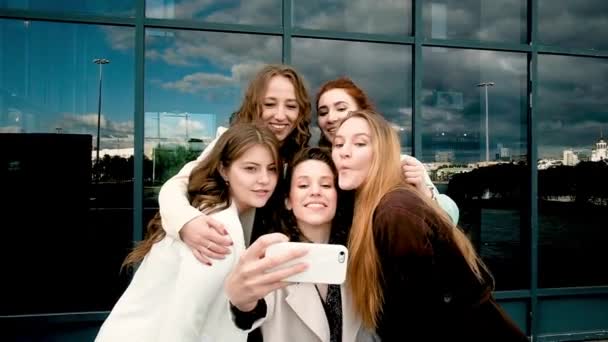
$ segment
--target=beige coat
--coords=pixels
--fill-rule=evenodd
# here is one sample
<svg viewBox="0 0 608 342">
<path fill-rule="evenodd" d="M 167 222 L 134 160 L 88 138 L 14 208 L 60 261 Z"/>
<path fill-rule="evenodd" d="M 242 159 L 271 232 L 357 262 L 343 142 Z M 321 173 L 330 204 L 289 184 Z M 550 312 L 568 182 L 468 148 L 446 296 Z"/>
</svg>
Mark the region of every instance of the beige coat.
<svg viewBox="0 0 608 342">
<path fill-rule="evenodd" d="M 255 322 L 251 330 L 261 325 L 264 342 L 330 342 L 328 323 L 321 300 L 313 284 L 301 283 L 296 283 L 285 288 L 274 292 L 265 297 L 268 309 L 266 317 Z M 343 317 L 342 342 L 349 342 L 359 341 L 357 337 L 361 324 L 359 317 L 355 313 L 351 297 L 347 292 L 346 287 L 341 285 L 341 296 Z"/>
</svg>

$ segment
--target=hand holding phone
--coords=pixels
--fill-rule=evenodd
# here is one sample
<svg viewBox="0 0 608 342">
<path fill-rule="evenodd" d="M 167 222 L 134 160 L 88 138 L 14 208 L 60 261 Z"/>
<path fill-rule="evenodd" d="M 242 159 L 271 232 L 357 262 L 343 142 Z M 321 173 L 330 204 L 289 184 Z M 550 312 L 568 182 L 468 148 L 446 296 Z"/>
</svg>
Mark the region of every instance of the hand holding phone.
<svg viewBox="0 0 608 342">
<path fill-rule="evenodd" d="M 309 267 L 304 271 L 284 279 L 283 281 L 325 284 L 341 284 L 345 281 L 348 259 L 348 250 L 344 245 L 332 244 L 308 243 L 295 242 L 284 242 L 271 245 L 266 249 L 265 256 L 274 256 L 281 255 L 294 248 L 309 250 L 308 253 L 301 257 L 292 260 L 269 270 L 269 272 L 288 267 L 298 263 L 306 263 Z"/>
</svg>

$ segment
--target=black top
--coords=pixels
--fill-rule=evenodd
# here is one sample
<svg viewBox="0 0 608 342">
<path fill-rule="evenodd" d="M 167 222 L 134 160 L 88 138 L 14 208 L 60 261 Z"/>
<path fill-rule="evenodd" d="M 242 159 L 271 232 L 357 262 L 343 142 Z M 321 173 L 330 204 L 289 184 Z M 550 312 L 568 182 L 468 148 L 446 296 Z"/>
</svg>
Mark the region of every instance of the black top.
<svg viewBox="0 0 608 342">
<path fill-rule="evenodd" d="M 339 285 L 328 285 L 327 295 L 324 301 L 316 285 L 315 287 L 323 306 L 328 321 L 330 336 L 330 342 L 342 342 L 342 315 L 341 292 Z"/>
</svg>

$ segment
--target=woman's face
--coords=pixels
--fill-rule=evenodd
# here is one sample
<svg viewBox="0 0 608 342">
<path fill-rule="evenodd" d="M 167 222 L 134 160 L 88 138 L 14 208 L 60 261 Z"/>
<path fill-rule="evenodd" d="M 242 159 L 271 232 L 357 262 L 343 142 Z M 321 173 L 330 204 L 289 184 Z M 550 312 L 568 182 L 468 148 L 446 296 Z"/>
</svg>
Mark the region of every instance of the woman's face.
<svg viewBox="0 0 608 342">
<path fill-rule="evenodd" d="M 321 130 L 325 136 L 329 141 L 333 141 L 339 121 L 345 117 L 350 112 L 360 109 L 354 98 L 347 93 L 345 89 L 337 88 L 324 92 L 319 98 L 317 111 L 318 115 L 318 123 Z"/>
<path fill-rule="evenodd" d="M 222 175 L 229 184 L 229 188 L 231 197 L 240 212 L 253 208 L 258 208 L 264 206 L 273 192 L 276 186 L 278 178 L 277 166 L 273 157 L 270 151 L 267 147 L 260 145 L 255 145 L 249 149 L 239 158 L 233 161 L 231 165 L 226 169 L 222 169 Z"/>
<path fill-rule="evenodd" d="M 362 118 L 354 117 L 343 122 L 337 131 L 334 140 L 332 151 L 332 158 L 338 170 L 339 176 L 339 187 L 344 190 L 353 190 L 359 188 L 368 176 L 370 167 L 372 163 L 373 153 L 371 129 L 367 121 Z"/>
<path fill-rule="evenodd" d="M 278 75 L 271 78 L 268 84 L 266 92 L 262 101 L 262 112 L 261 117 L 263 121 L 281 142 L 294 130 L 300 109 L 297 100 L 294 86 L 290 80 L 283 76 Z"/>
<path fill-rule="evenodd" d="M 336 212 L 337 200 L 337 193 L 334 181 L 334 175 L 330 167 L 324 162 L 317 160 L 307 160 L 300 163 L 294 168 L 291 181 L 289 196 L 286 201 L 287 208 L 293 211 L 298 227 L 325 227 L 332 222 Z"/>
</svg>

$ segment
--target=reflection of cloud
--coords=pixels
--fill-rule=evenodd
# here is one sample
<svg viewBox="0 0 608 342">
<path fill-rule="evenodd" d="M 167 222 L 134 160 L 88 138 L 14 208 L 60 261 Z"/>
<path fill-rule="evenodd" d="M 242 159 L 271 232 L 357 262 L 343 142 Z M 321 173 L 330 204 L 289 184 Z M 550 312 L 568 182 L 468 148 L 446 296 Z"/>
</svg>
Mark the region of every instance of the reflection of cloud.
<svg viewBox="0 0 608 342">
<path fill-rule="evenodd" d="M 198 92 L 207 91 L 211 88 L 232 87 L 236 87 L 252 78 L 262 65 L 261 63 L 250 63 L 246 64 L 239 64 L 232 66 L 230 76 L 226 76 L 221 74 L 200 72 L 184 76 L 181 80 L 165 83 L 161 85 L 164 89 L 173 89 L 185 93 L 189 93 L 193 94 Z"/>
<path fill-rule="evenodd" d="M 406 34 L 410 32 L 411 22 L 411 1 L 378 0 L 374 1 L 364 0 L 345 0 L 328 2 L 321 0 L 309 0 L 307 1 L 297 1 L 293 3 L 294 17 L 294 22 L 296 26 L 307 28 L 340 31 L 348 31 L 374 33 L 397 33 Z"/>
<path fill-rule="evenodd" d="M 210 0 L 183 0 L 176 3 L 172 2 L 169 5 L 166 1 L 158 0 L 150 0 L 146 2 L 146 16 L 154 18 L 168 18 L 189 19 L 193 18 L 210 22 L 268 25 L 279 24 L 281 16 L 281 0 L 232 1 L 219 2 Z"/>
<path fill-rule="evenodd" d="M 81 114 L 77 114 L 65 113 L 56 125 L 56 127 L 61 127 L 65 132 L 74 133 L 83 132 L 96 134 L 97 126 L 97 113 Z M 100 118 L 100 126 L 103 131 L 103 134 L 116 135 L 122 135 L 133 134 L 134 130 L 134 125 L 132 121 L 120 122 L 115 122 L 109 119 L 104 115 L 102 114 Z"/>
<path fill-rule="evenodd" d="M 102 26 L 101 29 L 105 34 L 106 41 L 113 49 L 121 51 L 129 51 L 134 49 L 135 38 L 135 34 L 134 29 L 129 27 L 109 26 Z"/>
<path fill-rule="evenodd" d="M 222 68 L 227 68 L 236 64 L 244 64 L 252 62 L 263 63 L 279 62 L 282 47 L 280 37 L 245 34 L 220 33 L 216 32 L 183 31 L 170 31 L 174 34 L 166 38 L 156 37 L 147 44 L 146 57 L 155 60 L 159 59 L 170 65 L 185 66 L 193 66 L 198 65 L 205 61 Z M 159 30 L 147 30 L 148 36 Z"/>
<path fill-rule="evenodd" d="M 21 133 L 23 132 L 23 128 L 20 126 L 2 126 L 4 127 L 0 127 L 0 133 Z"/>
</svg>

